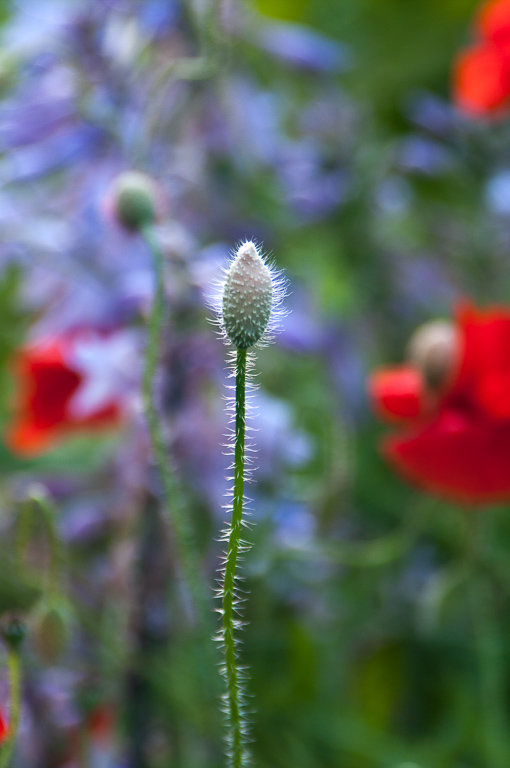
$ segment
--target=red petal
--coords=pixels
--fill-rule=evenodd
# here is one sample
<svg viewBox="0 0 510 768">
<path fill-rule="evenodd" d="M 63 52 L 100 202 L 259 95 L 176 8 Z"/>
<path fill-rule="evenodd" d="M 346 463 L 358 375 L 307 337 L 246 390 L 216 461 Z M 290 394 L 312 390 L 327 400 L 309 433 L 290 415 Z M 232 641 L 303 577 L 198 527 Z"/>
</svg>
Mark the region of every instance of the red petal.
<svg viewBox="0 0 510 768">
<path fill-rule="evenodd" d="M 4 742 L 7 738 L 8 736 L 8 727 L 6 721 L 2 712 L 0 710 L 0 743 Z"/>
<path fill-rule="evenodd" d="M 70 428 L 74 427 L 79 428 L 99 428 L 117 425 L 122 420 L 123 412 L 117 403 L 109 403 L 99 410 L 91 413 L 85 417 L 69 419 L 68 424 Z"/>
<path fill-rule="evenodd" d="M 494 418 L 503 419 L 510 418 L 510 313 L 507 309 L 495 307 L 480 311 L 466 305 L 458 309 L 457 316 L 463 342 L 462 361 L 457 375 L 448 393 L 449 398 L 459 398 Z"/>
<path fill-rule="evenodd" d="M 489 43 L 484 43 L 472 47 L 464 51 L 458 56 L 455 64 L 453 86 L 454 99 L 459 108 L 467 113 L 479 116 L 495 114 L 502 111 L 502 107 L 506 106 L 510 96 L 510 60 L 507 46 L 503 47 Z"/>
<path fill-rule="evenodd" d="M 376 411 L 380 418 L 393 420 L 407 420 L 414 419 L 420 416 L 423 406 L 423 386 L 421 376 L 414 368 L 402 366 L 398 368 L 382 369 L 376 372 L 370 377 L 368 386 L 370 395 Z"/>
<path fill-rule="evenodd" d="M 80 385 L 82 378 L 78 373 L 67 366 L 64 360 L 61 345 L 57 340 L 31 347 L 23 351 L 14 362 L 15 375 L 17 379 L 17 411 L 22 420 L 33 424 L 35 428 L 44 429 L 65 423 L 67 419 L 66 413 L 69 401 Z"/>
<path fill-rule="evenodd" d="M 12 364 L 16 381 L 16 398 L 12 423 L 7 428 L 5 437 L 7 445 L 16 453 L 25 457 L 34 456 L 43 452 L 49 448 L 61 437 L 68 433 L 83 429 L 103 428 L 117 425 L 122 419 L 122 410 L 119 404 L 112 402 L 83 418 L 74 417 L 70 412 L 69 405 L 70 401 L 82 383 L 82 376 L 66 363 L 66 347 L 72 337 L 65 336 L 38 344 L 21 351 Z"/>
<path fill-rule="evenodd" d="M 90 713 L 88 721 L 88 726 L 90 734 L 98 741 L 106 741 L 111 738 L 114 727 L 114 714 L 112 710 L 105 705 L 99 706 Z"/>
<path fill-rule="evenodd" d="M 477 19 L 475 27 L 479 34 L 488 40 L 496 41 L 510 38 L 510 0 L 492 0 L 483 5 Z"/>
<path fill-rule="evenodd" d="M 384 444 L 384 453 L 401 474 L 424 489 L 459 502 L 468 503 L 486 503 L 510 499 L 510 423 L 501 423 L 482 420 L 473 420 L 460 412 L 448 410 L 443 412 L 431 424 L 415 434 L 401 438 L 391 438 Z"/>
<path fill-rule="evenodd" d="M 481 377 L 477 391 L 477 397 L 479 403 L 488 415 L 496 419 L 505 420 L 510 419 L 510 371 L 496 371 Z"/>
<path fill-rule="evenodd" d="M 19 420 L 10 425 L 5 434 L 5 441 L 7 446 L 16 454 L 25 457 L 35 456 L 45 451 L 50 448 L 58 437 L 58 432 L 53 429 L 41 429 L 36 427 L 30 422 Z"/>
</svg>

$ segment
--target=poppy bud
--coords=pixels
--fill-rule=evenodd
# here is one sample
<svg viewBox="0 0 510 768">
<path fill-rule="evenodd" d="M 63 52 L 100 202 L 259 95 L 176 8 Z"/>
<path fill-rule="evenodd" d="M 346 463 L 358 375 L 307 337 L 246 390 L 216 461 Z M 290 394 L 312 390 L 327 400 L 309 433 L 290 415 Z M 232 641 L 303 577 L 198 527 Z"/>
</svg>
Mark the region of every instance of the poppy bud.
<svg viewBox="0 0 510 768">
<path fill-rule="evenodd" d="M 62 655 L 66 647 L 68 634 L 67 629 L 67 622 L 65 613 L 59 605 L 54 605 L 46 606 L 36 616 L 31 635 L 37 653 L 42 660 L 48 664 L 55 664 Z"/>
<path fill-rule="evenodd" d="M 250 241 L 241 245 L 227 273 L 223 296 L 223 325 L 227 336 L 237 349 L 246 349 L 259 341 L 267 327 L 273 307 L 273 280 L 271 271 L 260 255 L 254 243 Z"/>
<path fill-rule="evenodd" d="M 18 651 L 26 636 L 26 629 L 23 622 L 16 618 L 12 618 L 2 625 L 1 630 L 0 630 L 5 643 L 11 651 Z"/>
<path fill-rule="evenodd" d="M 114 182 L 110 192 L 111 198 L 110 202 L 113 209 L 113 214 L 120 224 L 128 230 L 134 232 L 138 231 L 145 226 L 154 222 L 158 217 L 158 213 L 161 206 L 161 195 L 157 185 L 152 178 L 145 174 L 137 171 L 127 171 L 118 176 Z"/>
<path fill-rule="evenodd" d="M 425 386 L 429 391 L 436 392 L 447 382 L 454 370 L 457 360 L 459 348 L 458 334 L 453 324 L 447 321 L 439 320 L 425 323 L 412 335 L 408 345 L 408 360 L 421 372 Z"/>
<path fill-rule="evenodd" d="M 16 613 L 20 612 L 23 613 L 33 608 L 41 597 L 42 591 L 40 587 L 26 574 L 20 566 L 15 563 L 3 547 L 0 551 L 0 560 L 2 561 L 4 569 L 0 576 L 0 614 Z"/>
</svg>

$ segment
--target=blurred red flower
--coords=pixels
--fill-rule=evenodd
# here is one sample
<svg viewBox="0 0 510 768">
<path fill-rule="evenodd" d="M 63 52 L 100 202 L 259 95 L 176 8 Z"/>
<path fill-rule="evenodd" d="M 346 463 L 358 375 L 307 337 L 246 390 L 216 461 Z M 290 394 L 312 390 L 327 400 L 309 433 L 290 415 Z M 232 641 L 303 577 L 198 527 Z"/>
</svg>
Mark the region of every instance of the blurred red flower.
<svg viewBox="0 0 510 768">
<path fill-rule="evenodd" d="M 469 305 L 462 305 L 456 313 L 456 347 L 449 374 L 435 392 L 428 388 L 422 372 L 411 365 L 378 371 L 370 379 L 369 390 L 379 417 L 402 424 L 403 432 L 385 439 L 382 448 L 384 455 L 397 471 L 424 489 L 460 502 L 473 503 L 495 502 L 510 499 L 510 309 L 496 307 L 480 311 Z"/>
<path fill-rule="evenodd" d="M 477 116 L 495 116 L 504 112 L 510 105 L 510 0 L 489 0 L 480 10 L 475 25 L 475 31 L 479 39 L 474 44 L 463 51 L 456 58 L 453 76 L 453 91 L 454 99 L 459 108 L 465 112 Z"/>
<path fill-rule="evenodd" d="M 483 5 L 480 10 L 477 18 L 475 28 L 477 32 L 482 39 L 488 40 L 496 42 L 501 41 L 507 41 L 510 37 L 510 0 L 491 0 Z"/>
<path fill-rule="evenodd" d="M 101 702 L 85 715 L 82 723 L 72 725 L 68 732 L 64 761 L 61 768 L 73 768 L 82 764 L 85 756 L 87 765 L 99 766 L 114 765 L 113 755 L 115 744 L 116 717 L 113 705 Z"/>
<path fill-rule="evenodd" d="M 7 740 L 9 733 L 8 726 L 3 714 L 0 709 L 0 745 Z"/>
<path fill-rule="evenodd" d="M 87 721 L 87 729 L 90 737 L 98 743 L 107 743 L 111 741 L 115 728 L 115 717 L 113 708 L 105 704 L 96 707 L 89 715 Z"/>
<path fill-rule="evenodd" d="M 66 333 L 31 344 L 18 352 L 12 363 L 15 386 L 12 420 L 5 433 L 6 444 L 14 452 L 23 456 L 37 455 L 51 447 L 63 437 L 85 430 L 110 428 L 119 425 L 125 412 L 126 399 L 125 370 L 133 351 L 130 338 L 123 332 L 106 334 L 90 329 Z"/>
</svg>

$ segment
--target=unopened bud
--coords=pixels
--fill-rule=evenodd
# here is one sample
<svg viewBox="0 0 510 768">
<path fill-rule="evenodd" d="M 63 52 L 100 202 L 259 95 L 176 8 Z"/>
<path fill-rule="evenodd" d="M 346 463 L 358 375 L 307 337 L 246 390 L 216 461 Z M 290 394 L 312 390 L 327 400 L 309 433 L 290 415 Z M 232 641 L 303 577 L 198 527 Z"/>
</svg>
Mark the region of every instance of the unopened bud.
<svg viewBox="0 0 510 768">
<path fill-rule="evenodd" d="M 5 643 L 12 651 L 18 651 L 25 638 L 26 634 L 26 629 L 23 622 L 16 618 L 12 618 L 1 626 L 1 633 Z"/>
<path fill-rule="evenodd" d="M 161 197 L 158 187 L 154 180 L 146 174 L 136 171 L 128 171 L 121 174 L 114 182 L 110 193 L 113 213 L 118 222 L 127 229 L 133 232 L 138 231 L 145 226 L 154 222 L 158 217 L 158 211 L 160 207 Z"/>
<path fill-rule="evenodd" d="M 44 606 L 35 618 L 34 625 L 32 629 L 31 635 L 36 651 L 41 659 L 48 664 L 55 664 L 62 655 L 66 647 L 68 638 L 67 619 L 66 613 L 60 605 L 52 605 L 48 606 Z"/>
<path fill-rule="evenodd" d="M 223 302 L 223 323 L 226 334 L 237 349 L 246 349 L 259 341 L 267 327 L 271 314 L 273 302 L 273 282 L 270 270 L 261 257 L 253 242 L 245 242 L 239 249 L 228 271 L 224 287 Z"/>
<path fill-rule="evenodd" d="M 459 343 L 457 330 L 453 324 L 447 321 L 439 320 L 429 322 L 420 327 L 411 337 L 408 347 L 408 359 L 422 374 L 425 386 L 430 391 L 437 391 L 447 382 L 456 366 Z"/>
<path fill-rule="evenodd" d="M 26 573 L 21 566 L 15 563 L 6 550 L 3 547 L 0 553 L 0 559 L 3 564 L 3 569 L 0 575 L 0 614 L 17 613 L 24 613 L 32 609 L 40 599 L 42 592 L 40 585 L 36 584 Z"/>
</svg>

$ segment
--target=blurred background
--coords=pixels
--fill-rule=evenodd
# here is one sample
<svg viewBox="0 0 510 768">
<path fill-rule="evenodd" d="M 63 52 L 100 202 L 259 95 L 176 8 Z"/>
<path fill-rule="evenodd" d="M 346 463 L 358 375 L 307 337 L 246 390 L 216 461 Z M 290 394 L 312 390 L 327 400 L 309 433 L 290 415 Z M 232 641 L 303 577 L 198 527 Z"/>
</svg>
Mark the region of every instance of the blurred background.
<svg viewBox="0 0 510 768">
<path fill-rule="evenodd" d="M 185 494 L 187 514 L 199 541 L 202 578 L 211 595 L 216 582 L 229 459 L 225 456 L 227 352 L 211 326 L 208 298 L 233 246 L 245 237 L 261 241 L 289 279 L 288 315 L 274 344 L 257 352 L 257 383 L 251 420 L 258 452 L 252 487 L 252 548 L 244 562 L 246 601 L 242 661 L 249 665 L 254 763 L 259 768 L 503 768 L 510 766 L 510 685 L 508 649 L 510 586 L 507 570 L 510 522 L 506 507 L 466 510 L 423 495 L 391 472 L 377 452 L 382 429 L 366 401 L 366 376 L 379 366 L 401 363 L 410 333 L 428 318 L 449 317 L 458 298 L 502 305 L 509 300 L 510 155 L 508 122 L 471 120 L 457 112 L 450 95 L 452 62 L 470 39 L 475 0 L 195 0 L 1 0 L 0 5 L 0 295 L 1 525 L 0 611 L 26 622 L 22 718 L 14 768 L 219 768 L 222 764 L 222 721 L 215 705 L 222 685 L 202 651 L 180 573 L 144 424 L 140 393 L 146 320 L 154 292 L 150 253 L 140 238 L 121 229 L 109 212 L 108 190 L 117 173 L 137 168 L 156 179 L 165 211 L 157 230 L 165 254 L 166 328 L 156 389 L 170 454 Z M 13 407 L 38 365 L 49 366 L 60 383 L 43 388 L 47 401 L 20 415 Z M 73 417 L 62 429 L 58 402 L 79 382 Z M 0 708 L 8 710 L 7 670 L 2 661 Z M 32 357 L 35 343 L 43 344 L 43 362 Z"/>
</svg>

